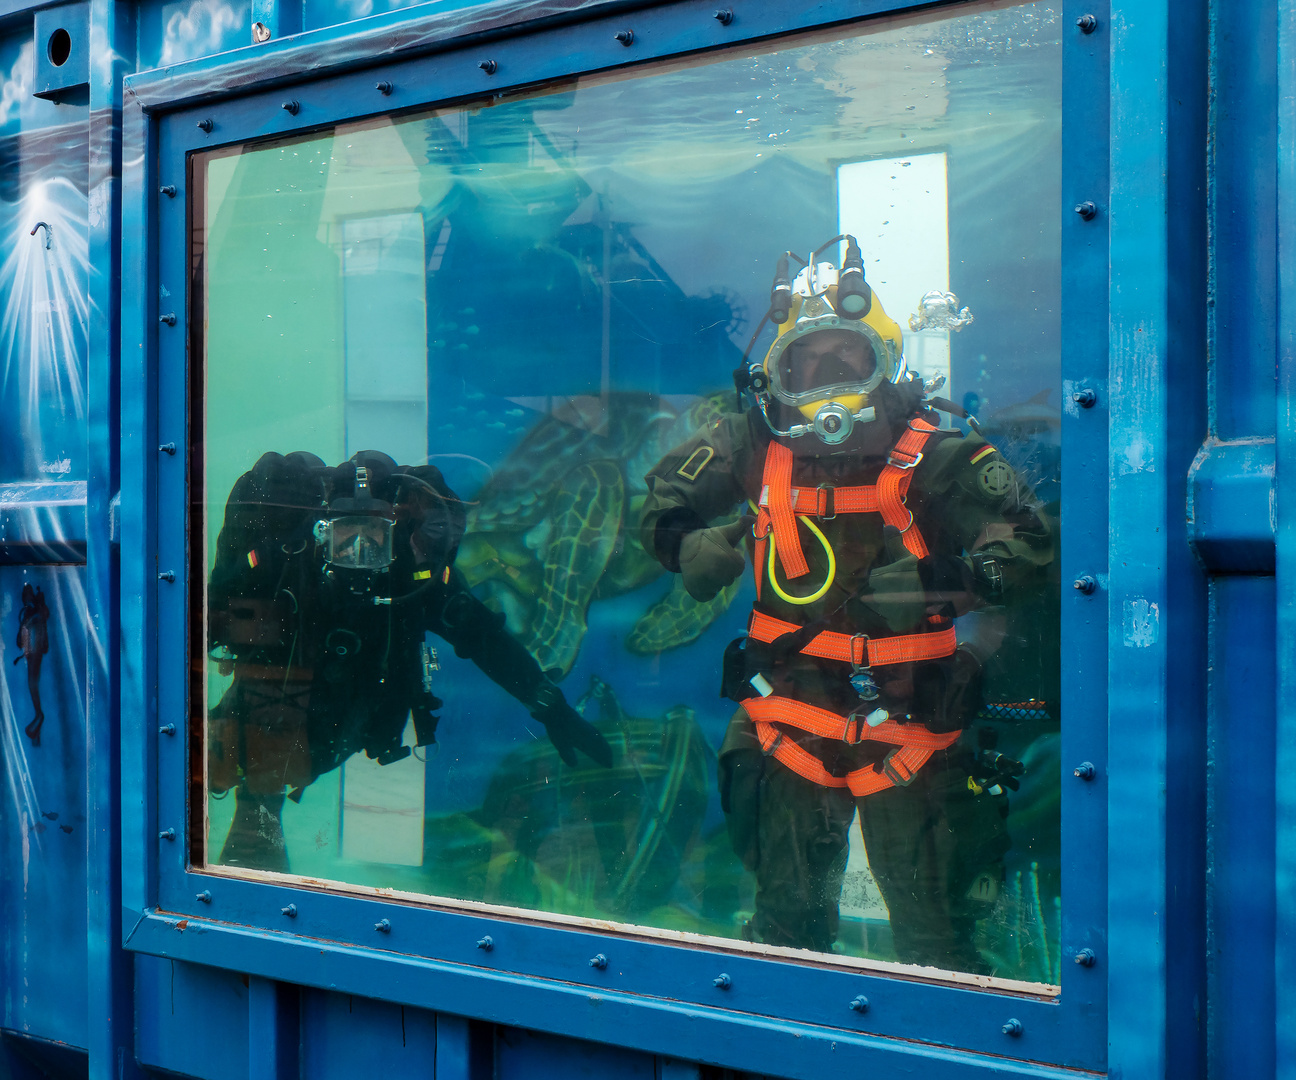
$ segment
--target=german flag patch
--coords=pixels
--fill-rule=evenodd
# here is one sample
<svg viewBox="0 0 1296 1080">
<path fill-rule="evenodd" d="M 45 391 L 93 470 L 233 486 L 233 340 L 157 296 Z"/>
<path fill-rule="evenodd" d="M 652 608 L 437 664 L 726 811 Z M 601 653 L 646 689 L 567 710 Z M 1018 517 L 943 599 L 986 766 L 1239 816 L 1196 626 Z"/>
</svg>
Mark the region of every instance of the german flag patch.
<svg viewBox="0 0 1296 1080">
<path fill-rule="evenodd" d="M 992 454 L 996 452 L 996 448 L 990 445 L 986 445 L 972 456 L 970 460 L 970 464 L 975 464 Z"/>
<path fill-rule="evenodd" d="M 256 550 L 252 549 L 246 554 L 247 561 L 250 567 L 255 569 L 259 564 L 259 559 Z"/>
</svg>

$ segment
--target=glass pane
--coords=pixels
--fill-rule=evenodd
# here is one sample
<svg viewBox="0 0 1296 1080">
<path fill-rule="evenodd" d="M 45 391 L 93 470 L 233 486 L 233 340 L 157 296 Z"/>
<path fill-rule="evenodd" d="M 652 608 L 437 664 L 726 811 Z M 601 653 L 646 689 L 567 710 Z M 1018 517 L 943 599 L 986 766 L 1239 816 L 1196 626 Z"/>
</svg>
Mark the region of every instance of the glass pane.
<svg viewBox="0 0 1296 1080">
<path fill-rule="evenodd" d="M 275 873 L 688 935 L 740 949 L 810 950 L 849 964 L 897 963 L 1052 986 L 1059 982 L 1058 552 L 1060 340 L 1060 8 L 1039 3 L 869 24 L 575 81 L 513 96 L 195 155 L 193 269 L 201 320 L 193 535 L 202 539 L 199 722 L 206 734 L 206 831 L 195 858 L 227 873 Z"/>
</svg>

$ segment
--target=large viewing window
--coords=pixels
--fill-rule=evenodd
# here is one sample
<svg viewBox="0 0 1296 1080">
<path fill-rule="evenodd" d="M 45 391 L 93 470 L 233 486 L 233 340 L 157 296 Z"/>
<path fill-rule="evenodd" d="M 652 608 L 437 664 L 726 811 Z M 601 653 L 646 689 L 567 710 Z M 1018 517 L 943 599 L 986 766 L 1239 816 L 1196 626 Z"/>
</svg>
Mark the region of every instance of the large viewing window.
<svg viewBox="0 0 1296 1080">
<path fill-rule="evenodd" d="M 191 848 L 196 869 L 361 891 L 863 967 L 918 966 L 947 979 L 1054 993 L 1060 981 L 1059 551 L 1061 348 L 1061 5 L 988 3 L 871 22 L 191 155 L 192 517 L 194 801 L 205 827 Z"/>
</svg>

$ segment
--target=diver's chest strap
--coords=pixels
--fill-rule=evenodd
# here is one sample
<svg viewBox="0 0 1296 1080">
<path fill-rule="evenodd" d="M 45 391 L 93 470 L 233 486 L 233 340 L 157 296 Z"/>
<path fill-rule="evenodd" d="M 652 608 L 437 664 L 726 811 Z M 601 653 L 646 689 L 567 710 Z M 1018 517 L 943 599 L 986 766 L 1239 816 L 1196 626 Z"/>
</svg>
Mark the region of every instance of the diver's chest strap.
<svg viewBox="0 0 1296 1080">
<path fill-rule="evenodd" d="M 921 462 L 926 441 L 940 429 L 921 418 L 914 418 L 892 449 L 875 485 L 842 487 L 792 488 L 793 453 L 785 444 L 775 441 L 768 445 L 762 479 L 762 489 L 754 532 L 757 539 L 756 563 L 758 588 L 767 535 L 773 531 L 778 557 L 789 580 L 801 577 L 809 572 L 796 527 L 797 514 L 829 519 L 841 513 L 880 513 L 885 523 L 901 530 L 906 547 L 917 559 L 927 557 L 928 549 L 905 503 L 915 467 Z"/>
<path fill-rule="evenodd" d="M 854 796 L 863 797 L 893 786 L 907 786 L 934 752 L 948 748 L 957 740 L 962 731 L 935 734 L 918 725 L 902 725 L 888 719 L 872 726 L 859 713 L 843 717 L 824 709 L 786 697 L 771 696 L 746 700 L 741 704 L 755 724 L 762 750 L 805 779 L 824 787 L 849 789 Z M 789 725 L 817 736 L 854 745 L 864 741 L 879 741 L 892 746 L 878 767 L 867 766 L 838 777 L 829 772 L 820 760 L 777 728 L 775 724 Z"/>
<path fill-rule="evenodd" d="M 934 660 L 950 656 L 957 649 L 956 630 L 949 620 L 937 619 L 934 624 L 944 624 L 942 629 L 923 633 L 876 638 L 861 634 L 849 634 L 832 631 L 822 631 L 800 650 L 802 654 L 848 663 L 858 668 Z M 753 609 L 748 631 L 750 636 L 759 642 L 770 643 L 782 636 L 802 629 L 796 624 L 787 622 Z"/>
</svg>

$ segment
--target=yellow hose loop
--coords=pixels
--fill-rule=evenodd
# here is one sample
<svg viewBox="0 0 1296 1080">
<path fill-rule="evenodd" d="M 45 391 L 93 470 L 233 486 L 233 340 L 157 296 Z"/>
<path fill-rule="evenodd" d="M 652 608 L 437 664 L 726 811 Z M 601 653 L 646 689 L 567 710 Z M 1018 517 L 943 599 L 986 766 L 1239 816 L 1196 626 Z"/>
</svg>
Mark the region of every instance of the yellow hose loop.
<svg viewBox="0 0 1296 1080">
<path fill-rule="evenodd" d="M 776 575 L 776 546 L 772 529 L 769 535 L 769 546 L 767 576 L 771 586 L 779 597 L 789 604 L 801 606 L 816 602 L 826 594 L 834 582 L 837 568 L 833 549 L 819 528 L 806 516 L 798 515 L 799 519 L 820 542 L 828 558 L 828 566 L 826 579 L 820 588 L 811 594 L 800 597 L 789 594 L 779 585 Z"/>
</svg>

